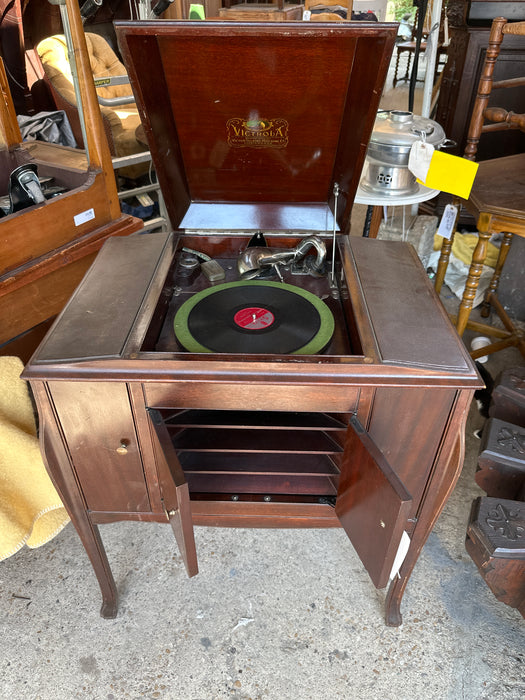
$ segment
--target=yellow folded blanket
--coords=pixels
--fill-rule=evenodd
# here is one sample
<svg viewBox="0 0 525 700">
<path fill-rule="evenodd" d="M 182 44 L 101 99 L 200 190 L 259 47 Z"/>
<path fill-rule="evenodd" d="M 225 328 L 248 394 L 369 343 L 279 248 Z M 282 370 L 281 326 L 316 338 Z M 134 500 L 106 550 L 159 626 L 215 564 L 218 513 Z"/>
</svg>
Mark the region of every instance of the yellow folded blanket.
<svg viewBox="0 0 525 700">
<path fill-rule="evenodd" d="M 478 241 L 478 234 L 466 234 L 455 235 L 452 247 L 452 254 L 462 262 L 469 266 L 471 265 L 473 253 Z M 484 264 L 495 269 L 499 253 L 499 248 L 489 241 L 487 248 L 487 253 Z M 444 239 L 436 234 L 434 238 L 434 250 L 440 250 Z"/>
<path fill-rule="evenodd" d="M 32 405 L 26 384 L 20 377 L 24 365 L 18 357 L 0 357 L 0 561 L 14 554 L 26 544 L 33 549 L 46 543 L 62 530 L 69 518 L 47 473 L 40 454 Z"/>
</svg>

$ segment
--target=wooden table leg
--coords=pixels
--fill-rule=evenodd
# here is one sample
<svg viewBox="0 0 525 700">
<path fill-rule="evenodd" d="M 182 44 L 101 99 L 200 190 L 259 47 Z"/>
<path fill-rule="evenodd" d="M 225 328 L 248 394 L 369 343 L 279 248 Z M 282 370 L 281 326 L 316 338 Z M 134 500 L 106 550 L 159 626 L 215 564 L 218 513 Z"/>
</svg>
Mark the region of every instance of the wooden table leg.
<svg viewBox="0 0 525 700">
<path fill-rule="evenodd" d="M 443 238 L 440 256 L 438 263 L 434 285 L 437 293 L 439 294 L 443 285 L 446 272 L 448 266 L 454 238 L 461 207 L 460 200 L 456 198 L 451 202 L 456 208 L 456 213 L 454 222 L 452 228 L 452 232 L 450 238 Z"/>
<path fill-rule="evenodd" d="M 408 53 L 407 63 L 405 75 L 402 79 L 404 82 L 408 82 L 410 79 L 410 69 L 412 61 L 412 52 L 409 48 Z"/>
<path fill-rule="evenodd" d="M 457 323 L 456 325 L 459 335 L 463 334 L 468 322 L 477 290 L 479 285 L 479 281 L 488 249 L 488 244 L 491 234 L 487 231 L 485 226 L 482 227 L 478 221 L 478 227 L 479 235 L 478 242 L 474 251 L 471 264 L 458 314 Z"/>
<path fill-rule="evenodd" d="M 450 239 L 443 238 L 440 256 L 438 263 L 434 285 L 437 293 L 440 294 L 449 262 L 454 237 L 453 233 Z"/>
<path fill-rule="evenodd" d="M 512 233 L 506 232 L 501 243 L 500 251 L 498 257 L 496 267 L 487 291 L 481 310 L 481 317 L 488 318 L 490 311 L 490 296 L 496 293 L 499 284 L 501 273 L 509 251 L 513 235 Z"/>
<path fill-rule="evenodd" d="M 376 238 L 378 234 L 379 228 L 382 218 L 382 207 L 372 205 L 368 205 L 366 215 L 362 237 Z"/>
<path fill-rule="evenodd" d="M 393 87 L 395 88 L 398 78 L 397 79 L 401 52 L 400 48 L 397 48 L 396 62 L 395 65 L 393 81 Z"/>
<path fill-rule="evenodd" d="M 36 402 L 39 408 L 40 424 L 40 438 L 41 452 L 49 475 L 63 502 L 84 546 L 92 565 L 101 590 L 103 601 L 100 615 L 105 618 L 113 618 L 117 616 L 118 597 L 115 583 L 97 526 L 91 521 L 66 450 L 60 438 L 60 432 L 55 420 L 52 408 L 47 396 L 46 388 L 43 382 L 32 382 L 31 385 Z"/>
</svg>

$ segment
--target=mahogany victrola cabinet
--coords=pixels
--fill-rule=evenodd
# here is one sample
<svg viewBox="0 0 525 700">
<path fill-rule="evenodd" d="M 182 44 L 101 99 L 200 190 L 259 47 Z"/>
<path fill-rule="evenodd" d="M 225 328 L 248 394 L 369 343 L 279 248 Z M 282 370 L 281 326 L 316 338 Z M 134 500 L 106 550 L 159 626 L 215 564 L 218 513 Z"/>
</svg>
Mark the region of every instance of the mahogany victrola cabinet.
<svg viewBox="0 0 525 700">
<path fill-rule="evenodd" d="M 198 571 L 192 526 L 344 527 L 376 586 L 390 586 L 386 607 L 387 624 L 400 624 L 400 601 L 414 564 L 459 474 L 463 456 L 464 426 L 473 391 L 480 386 L 480 379 L 410 245 L 348 236 L 351 209 L 396 33 L 396 25 L 299 23 L 146 22 L 117 24 L 117 34 L 138 102 L 175 233 L 139 235 L 109 241 L 25 370 L 39 406 L 41 444 L 49 470 L 90 557 L 102 589 L 104 617 L 117 614 L 117 594 L 97 525 L 122 519 L 171 522 L 190 576 Z M 268 329 L 237 322 L 237 312 L 255 307 L 236 298 L 237 264 L 254 232 L 262 231 L 271 254 L 292 250 L 321 241 L 327 252 L 323 265 L 276 264 L 282 279 L 250 282 L 253 288 L 271 290 L 254 311 L 271 317 L 278 342 L 262 351 L 250 342 Z M 190 298 L 209 300 L 216 290 L 197 265 L 188 275 L 182 247 L 213 257 L 224 269 L 228 301 L 206 308 L 198 349 L 174 331 L 174 317 Z M 326 348 L 280 351 L 279 338 L 291 327 L 301 333 L 307 318 L 296 303 L 315 297 L 322 308 Z M 215 315 L 234 315 L 231 350 L 216 347 Z M 290 293 L 284 306 L 277 299 L 279 288 Z"/>
</svg>

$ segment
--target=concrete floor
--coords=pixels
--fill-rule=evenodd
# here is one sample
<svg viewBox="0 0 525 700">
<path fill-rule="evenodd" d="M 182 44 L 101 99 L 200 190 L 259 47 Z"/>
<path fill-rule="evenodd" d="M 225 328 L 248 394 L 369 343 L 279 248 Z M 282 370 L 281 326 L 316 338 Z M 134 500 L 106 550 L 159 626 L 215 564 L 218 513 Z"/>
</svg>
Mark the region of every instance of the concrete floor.
<svg viewBox="0 0 525 700">
<path fill-rule="evenodd" d="M 119 616 L 113 621 L 99 618 L 99 589 L 86 555 L 73 527 L 69 524 L 51 543 L 37 550 L 24 549 L 0 565 L 0 696 L 14 700 L 50 700 L 139 698 L 173 700 L 332 700 L 339 697 L 354 700 L 521 700 L 525 695 L 525 626 L 518 612 L 496 601 L 463 548 L 471 501 L 482 493 L 473 480 L 480 443 L 472 433 L 484 423 L 475 406 L 471 409 L 467 431 L 467 453 L 462 477 L 428 541 L 407 588 L 402 607 L 404 622 L 400 628 L 387 628 L 383 621 L 384 592 L 376 591 L 342 530 L 253 530 L 196 528 L 200 574 L 188 580 L 169 526 L 126 522 L 100 528 L 120 594 Z M 503 368 L 524 364 L 514 349 L 491 357 L 486 367 L 495 375 Z M 442 298 L 447 306 L 455 304 L 446 289 Z"/>
<path fill-rule="evenodd" d="M 463 547 L 471 500 L 481 494 L 473 479 L 479 444 L 472 432 L 484 422 L 473 406 L 467 430 L 467 455 L 462 477 L 428 541 L 407 588 L 402 608 L 404 620 L 400 628 L 387 628 L 383 621 L 384 592 L 376 591 L 342 530 L 243 530 L 196 528 L 200 574 L 188 580 L 169 526 L 128 522 L 100 527 L 120 594 L 119 616 L 114 620 L 103 620 L 98 614 L 100 603 L 98 587 L 86 555 L 71 524 L 50 543 L 37 550 L 24 549 L 0 565 L 0 683 L 3 698 L 41 700 L 156 698 L 167 700 L 330 700 L 334 699 L 521 700 L 525 695 L 525 640 L 523 620 L 517 611 L 495 600 Z M 487 367 L 492 371 L 522 363 L 514 349 L 493 357 Z"/>
</svg>

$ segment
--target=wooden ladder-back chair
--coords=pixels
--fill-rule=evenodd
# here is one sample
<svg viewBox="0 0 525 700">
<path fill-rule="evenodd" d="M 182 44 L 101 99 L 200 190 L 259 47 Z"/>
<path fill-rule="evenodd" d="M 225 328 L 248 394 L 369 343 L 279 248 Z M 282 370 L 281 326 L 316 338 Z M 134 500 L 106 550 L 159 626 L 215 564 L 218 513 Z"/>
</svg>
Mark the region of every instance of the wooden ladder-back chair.
<svg viewBox="0 0 525 700">
<path fill-rule="evenodd" d="M 525 357 L 525 336 L 514 324 L 497 298 L 496 293 L 503 266 L 508 255 L 513 235 L 525 237 L 525 152 L 514 155 L 480 162 L 472 190 L 468 201 L 456 200 L 458 205 L 463 203 L 476 219 L 479 238 L 473 256 L 457 318 L 457 329 L 460 335 L 468 328 L 497 339 L 493 344 L 471 353 L 473 359 L 515 345 Z M 499 81 L 493 80 L 495 66 L 505 34 L 525 36 L 525 22 L 508 23 L 505 18 L 499 17 L 493 21 L 489 39 L 489 43 L 471 118 L 464 157 L 474 161 L 481 135 L 509 129 L 518 129 L 525 133 L 525 114 L 517 114 L 500 107 L 488 106 L 492 90 L 507 88 L 519 88 L 525 86 L 525 76 Z M 491 234 L 504 233 L 495 271 L 486 294 L 481 313 L 483 317 L 488 317 L 492 306 L 498 314 L 505 329 L 482 323 L 474 323 L 469 320 Z M 443 283 L 452 245 L 452 239 L 444 239 L 436 277 L 435 288 L 439 292 Z"/>
</svg>

